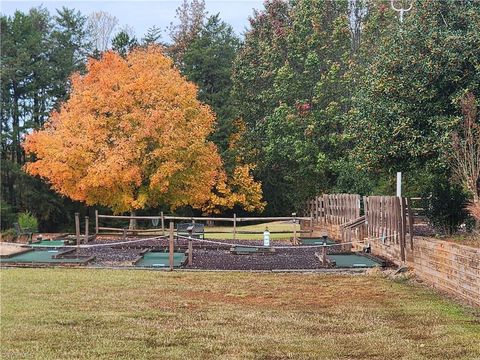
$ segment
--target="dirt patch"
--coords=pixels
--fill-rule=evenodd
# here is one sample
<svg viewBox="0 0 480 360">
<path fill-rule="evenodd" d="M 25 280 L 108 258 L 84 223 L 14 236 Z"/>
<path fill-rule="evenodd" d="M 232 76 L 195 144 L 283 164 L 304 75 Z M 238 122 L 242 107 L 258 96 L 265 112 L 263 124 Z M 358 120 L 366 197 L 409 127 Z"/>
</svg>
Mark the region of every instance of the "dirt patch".
<svg viewBox="0 0 480 360">
<path fill-rule="evenodd" d="M 28 250 L 28 249 L 25 248 L 18 245 L 20 244 L 2 242 L 1 244 L 0 242 L 0 257 L 13 256 L 11 255 L 19 254 Z"/>
</svg>

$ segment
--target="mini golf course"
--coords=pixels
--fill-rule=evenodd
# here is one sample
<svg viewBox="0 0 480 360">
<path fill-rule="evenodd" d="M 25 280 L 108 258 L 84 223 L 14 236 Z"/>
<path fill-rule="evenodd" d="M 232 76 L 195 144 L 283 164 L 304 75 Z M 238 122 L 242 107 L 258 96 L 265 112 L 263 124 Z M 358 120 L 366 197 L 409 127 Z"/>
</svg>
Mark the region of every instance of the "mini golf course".
<svg viewBox="0 0 480 360">
<path fill-rule="evenodd" d="M 30 265 L 37 266 L 60 265 L 83 265 L 94 259 L 91 257 L 71 255 L 72 249 L 71 251 L 49 250 L 30 250 L 11 256 L 1 258 L 1 263 L 7 265 L 16 265 L 21 266 Z"/>
<path fill-rule="evenodd" d="M 301 245 L 320 245 L 324 244 L 329 245 L 333 245 L 337 243 L 335 241 L 328 238 L 320 237 L 318 238 L 300 238 L 298 239 Z"/>
<path fill-rule="evenodd" d="M 372 257 L 357 253 L 350 254 L 336 254 L 328 255 L 330 262 L 337 268 L 364 268 L 381 267 L 385 264 L 380 260 Z"/>
<path fill-rule="evenodd" d="M 193 260 L 191 265 L 187 265 L 188 259 L 186 252 L 188 248 L 188 240 L 180 238 L 175 238 L 174 268 L 180 268 L 204 270 L 259 270 L 270 271 L 295 270 L 320 270 L 326 267 L 337 269 L 353 270 L 366 269 L 372 267 L 383 266 L 382 261 L 363 253 L 344 253 L 341 244 L 334 243 L 327 238 L 327 244 L 328 266 L 323 266 L 318 255 L 323 248 L 324 237 L 316 238 L 302 238 L 305 245 L 293 246 L 289 240 L 277 240 L 272 244 L 272 248 L 263 246 L 263 241 L 247 240 L 224 240 L 220 243 L 213 244 L 193 241 Z M 15 245 L 16 253 L 6 253 L 1 259 L 2 265 L 7 266 L 32 267 L 86 265 L 97 267 L 130 267 L 156 269 L 169 268 L 168 238 L 164 238 L 155 240 L 149 239 L 131 244 L 115 245 L 118 239 L 109 237 L 96 239 L 87 243 L 93 247 L 61 247 L 68 244 L 69 240 L 65 238 L 53 240 L 46 240 L 22 246 Z"/>
<path fill-rule="evenodd" d="M 40 240 L 42 241 L 34 242 L 30 243 L 29 246 L 32 247 L 37 247 L 41 248 L 46 247 L 46 248 L 51 247 L 56 248 L 65 246 L 68 242 L 68 240 Z"/>
<path fill-rule="evenodd" d="M 263 254 L 273 254 L 276 250 L 273 248 L 253 246 L 233 246 L 230 250 L 231 254 L 242 255 Z"/>
<path fill-rule="evenodd" d="M 144 253 L 142 257 L 135 261 L 134 265 L 137 267 L 146 267 L 165 268 L 169 268 L 169 253 L 162 251 L 149 251 Z M 180 267 L 184 265 L 187 260 L 187 255 L 183 252 L 174 252 L 174 256 L 173 258 L 174 262 L 173 267 Z"/>
</svg>

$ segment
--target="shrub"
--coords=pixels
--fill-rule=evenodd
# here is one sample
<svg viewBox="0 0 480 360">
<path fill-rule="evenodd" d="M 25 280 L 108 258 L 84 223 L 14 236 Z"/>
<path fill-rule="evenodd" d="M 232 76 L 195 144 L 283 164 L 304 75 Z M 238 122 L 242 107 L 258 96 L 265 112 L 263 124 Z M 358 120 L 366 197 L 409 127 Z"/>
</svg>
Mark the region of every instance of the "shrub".
<svg viewBox="0 0 480 360">
<path fill-rule="evenodd" d="M 1 233 L 0 240 L 3 242 L 12 242 L 15 238 L 16 234 L 14 230 L 15 229 L 8 229 L 2 232 Z"/>
<path fill-rule="evenodd" d="M 33 231 L 38 231 L 38 222 L 37 218 L 27 211 L 28 212 L 21 213 L 19 214 L 18 221 L 19 224 L 22 229 L 29 229 Z"/>
<path fill-rule="evenodd" d="M 460 186 L 456 185 L 452 185 L 447 182 L 440 181 L 432 186 L 429 194 L 424 194 L 423 206 L 426 212 L 426 215 L 430 223 L 437 231 L 451 235 L 458 229 L 461 224 L 465 223 L 469 219 L 469 215 L 466 209 L 466 205 L 468 201 L 467 196 Z"/>
</svg>

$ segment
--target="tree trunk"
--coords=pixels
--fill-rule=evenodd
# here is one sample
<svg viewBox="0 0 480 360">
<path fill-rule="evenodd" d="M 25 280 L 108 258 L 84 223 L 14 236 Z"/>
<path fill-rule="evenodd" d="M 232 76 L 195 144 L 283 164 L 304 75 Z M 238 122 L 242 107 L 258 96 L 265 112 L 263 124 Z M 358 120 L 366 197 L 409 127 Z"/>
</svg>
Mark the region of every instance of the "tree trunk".
<svg viewBox="0 0 480 360">
<path fill-rule="evenodd" d="M 130 219 L 129 225 L 129 229 L 132 230 L 137 228 L 137 223 L 136 219 Z M 132 210 L 130 213 L 130 216 L 135 216 L 136 214 L 136 212 Z"/>
<path fill-rule="evenodd" d="M 478 214 L 474 214 L 474 231 L 477 232 L 480 230 L 480 219 L 478 216 Z M 477 194 L 478 193 L 474 193 L 473 200 L 473 206 L 478 209 L 480 208 L 480 200 Z"/>
</svg>

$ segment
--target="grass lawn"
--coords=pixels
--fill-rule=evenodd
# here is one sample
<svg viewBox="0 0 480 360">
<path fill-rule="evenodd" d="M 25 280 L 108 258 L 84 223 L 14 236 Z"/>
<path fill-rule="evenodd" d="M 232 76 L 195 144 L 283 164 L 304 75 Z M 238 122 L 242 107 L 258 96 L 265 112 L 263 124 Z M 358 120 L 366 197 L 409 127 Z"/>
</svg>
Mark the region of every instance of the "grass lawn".
<svg viewBox="0 0 480 360">
<path fill-rule="evenodd" d="M 275 221 L 277 222 L 264 223 L 253 225 L 237 226 L 237 231 L 251 231 L 262 232 L 259 234 L 237 234 L 237 239 L 248 240 L 263 240 L 263 233 L 267 226 L 270 232 L 281 231 L 287 231 L 290 233 L 283 233 L 277 234 L 271 233 L 270 238 L 273 240 L 289 239 L 293 237 L 293 223 L 289 222 Z M 205 237 L 212 239 L 233 239 L 233 233 L 215 233 L 216 231 L 231 232 L 233 231 L 233 226 L 217 226 L 213 227 L 205 227 Z M 298 222 L 295 227 L 298 232 L 300 229 Z M 299 232 L 296 236 L 301 236 Z"/>
<path fill-rule="evenodd" d="M 93 269 L 1 269 L 1 359 L 146 359 L 457 359 L 480 359 L 480 314 L 442 298 L 428 289 L 386 279 L 378 275 L 356 276 L 305 274 L 173 272 Z"/>
</svg>

